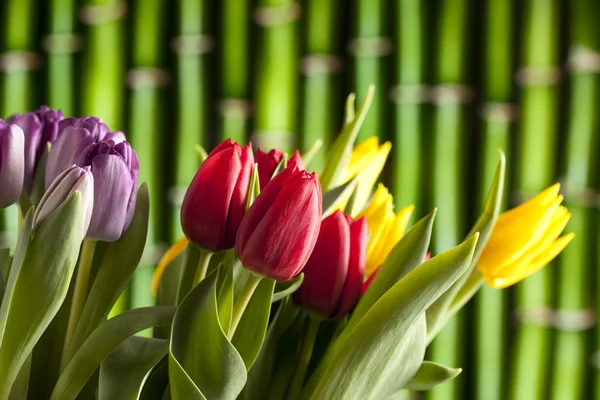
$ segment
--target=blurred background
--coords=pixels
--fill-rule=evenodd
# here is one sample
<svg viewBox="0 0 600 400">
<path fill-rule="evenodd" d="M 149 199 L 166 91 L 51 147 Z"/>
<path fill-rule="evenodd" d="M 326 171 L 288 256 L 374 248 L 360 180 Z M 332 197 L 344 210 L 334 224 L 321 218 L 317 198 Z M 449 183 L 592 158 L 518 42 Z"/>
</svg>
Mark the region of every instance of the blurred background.
<svg viewBox="0 0 600 400">
<path fill-rule="evenodd" d="M 360 102 L 371 82 L 377 86 L 376 96 L 358 141 L 375 135 L 394 144 L 383 180 L 392 190 L 397 208 L 415 203 L 418 218 L 434 206 L 439 208 L 432 251 L 438 254 L 460 241 L 478 214 L 501 148 L 508 154 L 509 170 L 506 206 L 518 203 L 560 179 L 572 218 L 567 229 L 578 236 L 555 263 L 510 290 L 496 291 L 486 287 L 431 345 L 427 358 L 464 369 L 460 378 L 426 393 L 407 394 L 404 398 L 450 399 L 600 399 L 600 357 L 596 355 L 600 333 L 595 327 L 598 279 L 597 228 L 600 222 L 596 153 L 599 149 L 600 5 L 596 0 L 223 0 L 219 1 L 197 0 L 0 0 L 0 116 L 4 117 L 46 104 L 69 115 L 94 115 L 103 118 L 112 130 L 124 130 L 140 157 L 142 178 L 151 184 L 152 223 L 147 252 L 121 307 L 136 307 L 154 303 L 149 286 L 153 268 L 167 245 L 180 237 L 178 209 L 185 188 L 198 167 L 196 143 L 209 149 L 226 137 L 259 145 L 305 150 L 322 137 L 325 150 L 341 127 L 344 98 L 355 91 Z M 0 217 L 2 236 L 10 237 L 15 230 L 14 209 Z M 312 166 L 318 172 L 326 154 L 321 150 Z"/>
</svg>

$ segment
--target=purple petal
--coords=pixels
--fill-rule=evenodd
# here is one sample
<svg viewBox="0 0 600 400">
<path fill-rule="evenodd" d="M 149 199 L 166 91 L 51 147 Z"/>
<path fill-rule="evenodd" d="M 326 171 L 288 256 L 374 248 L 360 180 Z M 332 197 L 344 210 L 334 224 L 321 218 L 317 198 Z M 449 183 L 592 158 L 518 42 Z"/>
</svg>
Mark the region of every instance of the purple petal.
<svg viewBox="0 0 600 400">
<path fill-rule="evenodd" d="M 60 173 L 74 164 L 81 166 L 91 165 L 87 156 L 94 144 L 94 139 L 86 129 L 74 127 L 68 127 L 60 136 L 57 141 L 53 144 L 49 154 L 46 168 L 45 183 L 47 188 L 51 183 Z"/>
<path fill-rule="evenodd" d="M 25 166 L 24 165 L 24 135 L 22 129 L 15 125 L 9 125 L 0 120 L 0 209 L 4 208 L 16 202 L 22 192 Z"/>
</svg>

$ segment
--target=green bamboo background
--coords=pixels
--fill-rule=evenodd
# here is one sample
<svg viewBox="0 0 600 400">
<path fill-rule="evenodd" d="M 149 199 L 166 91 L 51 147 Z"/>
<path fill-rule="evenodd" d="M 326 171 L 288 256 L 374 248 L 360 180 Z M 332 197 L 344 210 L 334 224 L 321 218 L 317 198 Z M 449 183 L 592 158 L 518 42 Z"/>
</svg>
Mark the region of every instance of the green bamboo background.
<svg viewBox="0 0 600 400">
<path fill-rule="evenodd" d="M 598 264 L 599 188 L 597 153 L 600 148 L 600 4 L 595 0 L 222 0 L 0 0 L 0 113 L 2 117 L 46 105 L 63 109 L 66 115 L 92 114 L 102 117 L 113 130 L 124 130 L 140 156 L 142 178 L 150 183 L 152 224 L 146 254 L 126 296 L 121 299 L 120 309 L 151 304 L 150 281 L 153 267 L 168 244 L 180 236 L 179 207 L 185 188 L 198 166 L 196 143 L 210 149 L 222 139 L 251 140 L 257 146 L 307 149 L 320 138 L 326 149 L 341 126 L 344 97 L 353 90 L 360 100 L 371 82 L 378 88 L 359 140 L 375 135 L 394 143 L 384 180 L 394 195 L 397 208 L 415 203 L 418 217 L 435 205 L 439 210 L 432 251 L 436 253 L 456 244 L 466 232 L 481 205 L 495 167 L 498 147 L 506 151 L 510 167 L 506 205 L 514 204 L 560 179 L 572 218 L 568 228 L 578 236 L 558 261 L 522 284 L 501 292 L 484 287 L 473 303 L 451 322 L 430 349 L 428 358 L 465 369 L 461 377 L 426 394 L 414 393 L 403 396 L 436 399 L 600 399 L 600 330 L 595 328 L 596 307 L 600 306 Z M 15 208 L 0 214 L 0 240 L 13 240 L 18 218 Z M 315 157 L 313 167 L 318 171 L 325 161 L 323 150 Z"/>
</svg>

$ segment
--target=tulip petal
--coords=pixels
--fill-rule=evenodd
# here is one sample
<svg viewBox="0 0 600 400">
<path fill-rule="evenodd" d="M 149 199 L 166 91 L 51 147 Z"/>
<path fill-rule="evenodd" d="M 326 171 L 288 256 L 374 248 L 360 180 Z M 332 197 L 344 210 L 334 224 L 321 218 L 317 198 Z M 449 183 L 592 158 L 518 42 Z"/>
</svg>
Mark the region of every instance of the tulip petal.
<svg viewBox="0 0 600 400">
<path fill-rule="evenodd" d="M 24 185 L 27 192 L 31 189 L 36 165 L 41 155 L 40 146 L 42 142 L 42 124 L 36 113 L 28 113 L 23 115 L 11 117 L 8 121 L 9 123 L 18 125 L 23 130 L 24 136 L 24 160 L 25 164 L 24 177 Z"/>
<path fill-rule="evenodd" d="M 92 161 L 92 173 L 94 177 L 94 186 L 95 202 L 87 238 L 112 242 L 118 240 L 123 232 L 127 216 L 127 207 L 130 201 L 132 191 L 133 181 L 128 167 L 122 156 L 111 154 L 99 154 Z"/>
<path fill-rule="evenodd" d="M 74 164 L 83 167 L 89 165 L 85 160 L 94 143 L 94 138 L 90 135 L 89 131 L 83 128 L 70 127 L 65 129 L 57 140 L 53 145 L 49 154 L 46 169 L 45 183 L 47 188 L 57 176 Z"/>
<path fill-rule="evenodd" d="M 228 212 L 226 231 L 226 246 L 229 248 L 234 246 L 237 232 L 246 210 L 246 203 L 252 171 L 254 164 L 254 159 L 251 144 L 249 144 L 242 149 L 240 158 L 241 166 L 233 192 L 231 196 Z"/>
<path fill-rule="evenodd" d="M 22 192 L 25 170 L 24 150 L 25 142 L 23 131 L 16 125 L 9 125 L 1 121 L 3 126 L 0 129 L 0 209 L 4 208 L 16 202 Z"/>
</svg>

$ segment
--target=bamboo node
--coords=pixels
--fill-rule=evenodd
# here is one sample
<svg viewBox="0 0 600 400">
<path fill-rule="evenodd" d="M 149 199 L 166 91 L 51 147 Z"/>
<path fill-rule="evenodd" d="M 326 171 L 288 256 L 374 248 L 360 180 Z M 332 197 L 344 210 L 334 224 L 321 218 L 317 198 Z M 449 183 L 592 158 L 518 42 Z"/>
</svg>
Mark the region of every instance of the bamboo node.
<svg viewBox="0 0 600 400">
<path fill-rule="evenodd" d="M 523 67 L 516 72 L 516 80 L 519 85 L 524 86 L 549 86 L 557 84 L 561 80 L 562 70 L 558 67 Z"/>
<path fill-rule="evenodd" d="M 260 146 L 265 149 L 275 148 L 290 149 L 295 148 L 297 144 L 296 141 L 296 135 L 292 132 L 284 130 L 256 130 L 251 136 L 251 141 L 256 147 Z"/>
<path fill-rule="evenodd" d="M 80 20 L 85 24 L 93 26 L 98 26 L 118 21 L 124 18 L 127 14 L 127 3 L 124 1 L 117 1 L 119 2 L 94 5 L 87 5 L 82 7 L 79 14 Z"/>
<path fill-rule="evenodd" d="M 305 75 L 331 75 L 339 73 L 343 68 L 343 63 L 340 57 L 332 54 L 322 53 L 314 53 L 310 54 L 306 54 L 300 61 L 300 71 Z"/>
<path fill-rule="evenodd" d="M 519 323 L 528 325 L 545 326 L 552 326 L 554 321 L 554 313 L 552 309 L 548 307 L 542 306 L 537 307 L 522 307 L 517 309 L 514 314 L 516 319 Z"/>
<path fill-rule="evenodd" d="M 392 87 L 389 92 L 389 97 L 392 102 L 399 104 L 419 104 L 426 103 L 429 98 L 430 90 L 429 86 L 422 84 L 399 84 Z"/>
<path fill-rule="evenodd" d="M 185 194 L 187 190 L 187 186 L 174 186 L 176 187 L 172 187 L 167 190 L 167 203 L 175 206 L 180 207 L 182 204 Z"/>
<path fill-rule="evenodd" d="M 570 70 L 574 72 L 584 72 L 596 73 L 600 72 L 600 53 L 588 48 L 583 47 L 579 47 L 571 51 L 567 64 L 567 65 Z"/>
<path fill-rule="evenodd" d="M 563 331 L 568 331 L 572 332 L 588 330 L 596 325 L 596 315 L 595 310 L 587 308 L 589 309 L 573 310 L 554 310 L 553 326 L 557 329 Z"/>
<path fill-rule="evenodd" d="M 480 110 L 480 114 L 482 118 L 486 120 L 493 121 L 508 123 L 513 122 L 517 119 L 519 114 L 519 110 L 517 105 L 512 103 L 498 102 L 489 102 L 483 104 Z"/>
<path fill-rule="evenodd" d="M 184 35 L 173 38 L 171 42 L 171 49 L 176 53 L 182 55 L 200 55 L 208 53 L 214 50 L 215 46 L 215 40 L 213 36 L 199 34 L 197 35 Z"/>
<path fill-rule="evenodd" d="M 350 40 L 347 46 L 348 53 L 357 57 L 382 57 L 391 53 L 393 49 L 393 41 L 388 37 L 365 37 L 363 38 L 355 38 Z"/>
<path fill-rule="evenodd" d="M 155 67 L 139 67 L 128 70 L 126 78 L 127 86 L 134 88 L 158 88 L 167 86 L 170 82 L 170 76 L 167 70 Z"/>
<path fill-rule="evenodd" d="M 299 19 L 302 14 L 302 8 L 300 4 L 296 2 L 272 7 L 267 6 L 259 7 L 253 12 L 253 19 L 256 24 L 263 27 L 272 27 L 284 25 L 291 23 Z"/>
<path fill-rule="evenodd" d="M 43 50 L 49 53 L 58 54 L 71 54 L 80 51 L 83 47 L 83 40 L 81 36 L 77 34 L 68 33 L 62 34 L 58 33 L 48 35 L 43 38 L 41 44 Z"/>
<path fill-rule="evenodd" d="M 600 194 L 595 189 L 576 184 L 570 181 L 567 176 L 560 179 L 562 186 L 561 188 L 566 200 L 572 203 L 591 208 L 600 207 Z"/>
<path fill-rule="evenodd" d="M 11 50 L 0 54 L 0 71 L 4 72 L 23 71 L 28 71 L 37 69 L 41 64 L 41 59 L 39 55 L 33 52 L 22 50 Z"/>
<path fill-rule="evenodd" d="M 168 249 L 170 247 L 165 243 L 161 242 L 150 245 L 147 245 L 144 250 L 141 257 L 140 261 L 140 265 L 149 265 L 153 266 L 157 265 L 160 261 L 162 257 Z"/>
<path fill-rule="evenodd" d="M 246 99 L 225 98 L 220 100 L 218 106 L 218 110 L 219 115 L 224 116 L 236 117 L 245 119 L 249 118 L 252 114 L 252 105 L 250 101 Z"/>
<path fill-rule="evenodd" d="M 463 104 L 472 101 L 474 97 L 474 90 L 470 87 L 465 85 L 453 83 L 446 83 L 444 84 L 440 84 L 433 87 L 429 90 L 429 98 L 432 103 L 437 105 L 458 104 Z"/>
</svg>

